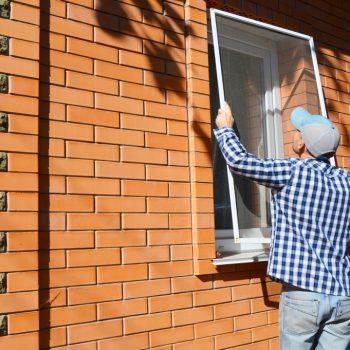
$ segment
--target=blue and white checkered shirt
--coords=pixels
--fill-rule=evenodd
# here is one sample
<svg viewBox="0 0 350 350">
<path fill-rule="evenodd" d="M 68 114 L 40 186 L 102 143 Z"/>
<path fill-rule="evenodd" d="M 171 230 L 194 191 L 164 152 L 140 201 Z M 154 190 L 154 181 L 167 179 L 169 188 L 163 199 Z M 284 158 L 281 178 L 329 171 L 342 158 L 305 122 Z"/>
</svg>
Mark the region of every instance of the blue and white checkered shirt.
<svg viewBox="0 0 350 350">
<path fill-rule="evenodd" d="M 270 158 L 260 159 L 247 152 L 232 129 L 228 128 L 214 130 L 219 146 L 227 163 L 234 173 L 242 175 L 270 188 L 272 192 L 271 206 L 272 226 L 271 246 L 268 267 L 268 274 L 272 279 L 287 283 L 308 290 L 333 295 L 350 296 L 350 260 L 347 254 L 347 245 L 350 240 L 350 173 L 325 162 L 314 159 L 301 160 L 292 158 L 286 159 L 274 159 Z"/>
</svg>

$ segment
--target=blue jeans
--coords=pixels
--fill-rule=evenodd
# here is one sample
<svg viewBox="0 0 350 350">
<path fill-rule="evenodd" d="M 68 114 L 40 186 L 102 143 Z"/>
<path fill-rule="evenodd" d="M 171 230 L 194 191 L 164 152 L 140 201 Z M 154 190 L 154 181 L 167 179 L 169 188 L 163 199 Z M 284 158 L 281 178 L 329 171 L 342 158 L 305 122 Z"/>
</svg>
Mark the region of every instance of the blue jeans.
<svg viewBox="0 0 350 350">
<path fill-rule="evenodd" d="M 280 319 L 280 350 L 308 350 L 312 349 L 319 350 L 350 350 L 350 297 L 333 296 L 299 289 L 292 286 L 284 286 L 281 296 L 279 315 Z"/>
</svg>

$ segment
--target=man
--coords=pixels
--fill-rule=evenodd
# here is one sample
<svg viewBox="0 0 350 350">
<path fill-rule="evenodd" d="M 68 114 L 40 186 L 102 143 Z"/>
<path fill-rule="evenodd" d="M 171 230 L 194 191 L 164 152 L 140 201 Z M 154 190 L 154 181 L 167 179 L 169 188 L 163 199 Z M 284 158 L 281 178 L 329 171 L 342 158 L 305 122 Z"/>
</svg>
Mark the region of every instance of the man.
<svg viewBox="0 0 350 350">
<path fill-rule="evenodd" d="M 333 156 L 339 143 L 340 136 L 336 127 L 325 117 L 310 114 L 301 107 L 294 109 L 291 115 L 291 121 L 297 130 L 294 136 L 293 149 L 299 158 L 279 159 L 260 159 L 248 153 L 242 145 L 232 128 L 234 121 L 229 105 L 225 103 L 224 107 L 219 110 L 216 122 L 218 128 L 214 133 L 224 157 L 232 172 L 249 178 L 272 189 L 271 209 L 272 223 L 271 246 L 268 267 L 268 276 L 284 284 L 280 304 L 280 344 L 282 350 L 308 350 L 312 347 L 317 350 L 350 350 L 350 260 L 347 254 L 348 243 L 350 239 L 350 173 L 330 164 L 329 158 Z"/>
</svg>

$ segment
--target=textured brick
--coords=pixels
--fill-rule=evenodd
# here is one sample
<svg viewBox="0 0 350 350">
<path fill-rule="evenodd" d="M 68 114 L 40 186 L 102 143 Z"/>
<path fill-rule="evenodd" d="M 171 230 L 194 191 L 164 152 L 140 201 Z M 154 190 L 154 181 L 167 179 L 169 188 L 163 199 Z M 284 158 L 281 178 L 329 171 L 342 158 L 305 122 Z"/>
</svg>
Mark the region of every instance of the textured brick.
<svg viewBox="0 0 350 350">
<path fill-rule="evenodd" d="M 125 300 L 98 304 L 98 319 L 101 320 L 112 318 L 116 318 L 136 315 L 143 314 L 147 313 L 147 299 L 136 299 L 134 300 Z"/>
</svg>

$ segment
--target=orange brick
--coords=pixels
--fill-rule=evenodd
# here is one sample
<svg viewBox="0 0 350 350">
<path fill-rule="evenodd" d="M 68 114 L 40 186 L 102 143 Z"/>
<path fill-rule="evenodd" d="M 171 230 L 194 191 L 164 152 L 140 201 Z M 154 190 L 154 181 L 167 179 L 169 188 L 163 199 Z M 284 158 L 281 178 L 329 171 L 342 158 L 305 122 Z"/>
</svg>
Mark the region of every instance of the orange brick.
<svg viewBox="0 0 350 350">
<path fill-rule="evenodd" d="M 114 111 L 120 112 L 124 112 L 136 114 L 143 114 L 143 102 L 141 101 L 128 98 L 121 97 L 96 93 L 95 96 L 95 100 L 96 108 L 99 108 Z"/>
<path fill-rule="evenodd" d="M 109 196 L 104 197 L 96 196 L 96 212 L 145 212 L 146 208 L 145 199 L 138 197 L 113 197 Z"/>
<path fill-rule="evenodd" d="M 148 41 L 144 40 L 144 51 L 148 54 L 154 56 L 181 63 L 185 63 L 185 50 L 173 47 L 169 50 L 167 45 L 160 43 L 156 43 L 152 41 Z"/>
<path fill-rule="evenodd" d="M 144 246 L 146 243 L 146 236 L 145 231 L 141 230 L 137 231 L 133 231 L 127 230 L 129 231 L 96 231 L 96 247 L 112 247 L 135 246 Z"/>
<path fill-rule="evenodd" d="M 99 350 L 106 350 L 123 349 L 127 349 L 140 350 L 145 349 L 149 347 L 148 337 L 148 333 L 141 333 L 139 334 L 114 338 L 106 340 L 101 340 L 99 343 Z"/>
<path fill-rule="evenodd" d="M 167 124 L 168 126 L 168 133 L 172 135 L 178 135 L 187 136 L 188 132 L 188 126 L 186 122 L 182 122 L 178 121 L 168 120 Z"/>
<path fill-rule="evenodd" d="M 112 302 L 104 303 L 100 303 L 97 305 L 98 311 L 98 319 L 101 320 L 112 318 L 117 318 L 121 317 L 137 315 L 142 314 L 147 314 L 147 299 L 136 299 L 134 300 L 127 300 Z"/>
<path fill-rule="evenodd" d="M 38 211 L 38 194 L 36 193 L 14 192 L 9 192 L 7 195 L 7 207 L 9 211 Z"/>
<path fill-rule="evenodd" d="M 251 303 L 252 313 L 260 312 L 270 310 L 277 309 L 279 305 L 279 296 L 272 296 L 268 298 L 268 303 L 266 302 L 266 298 L 259 298 L 251 300 Z"/>
<path fill-rule="evenodd" d="M 93 159 L 106 160 L 119 161 L 119 149 L 117 146 L 97 144 L 93 143 L 71 142 L 67 142 L 67 157 L 87 159 Z"/>
<path fill-rule="evenodd" d="M 95 137 L 97 142 L 109 143 L 114 144 L 122 144 L 127 145 L 144 146 L 144 133 L 139 131 L 133 131 L 117 129 L 108 128 L 100 127 L 96 127 L 96 133 Z"/>
<path fill-rule="evenodd" d="M 123 248 L 122 253 L 122 258 L 123 264 L 142 263 L 162 261 L 169 261 L 169 248 L 165 246 L 160 246 L 158 247 L 131 247 Z"/>
<path fill-rule="evenodd" d="M 50 139 L 41 140 L 40 144 L 39 145 L 39 155 L 46 156 L 60 157 L 64 157 L 65 155 L 65 141 L 61 139 L 56 139 L 48 138 Z M 41 159 L 41 163 L 45 163 L 44 162 L 42 157 Z M 47 160 L 45 157 L 44 159 Z"/>
<path fill-rule="evenodd" d="M 130 317 L 123 320 L 124 326 L 124 330 L 125 334 L 128 334 L 153 330 L 155 329 L 159 329 L 171 327 L 171 314 L 167 312 L 162 313 L 147 315 Z"/>
<path fill-rule="evenodd" d="M 146 167 L 147 175 L 147 179 L 149 180 L 172 181 L 189 181 L 189 169 L 187 168 L 171 166 L 163 166 L 151 165 L 147 165 Z"/>
<path fill-rule="evenodd" d="M 214 281 L 214 286 L 215 288 L 219 288 L 233 286 L 237 286 L 248 285 L 250 282 L 249 275 L 249 271 L 248 273 L 244 271 L 239 271 L 237 272 L 233 272 L 218 274 L 220 275 L 215 276 Z"/>
<path fill-rule="evenodd" d="M 9 293 L 18 292 L 38 290 L 39 286 L 38 279 L 38 272 L 36 271 L 29 271 L 25 272 L 20 272 L 8 273 L 7 276 L 7 290 Z"/>
<path fill-rule="evenodd" d="M 43 227 L 47 230 L 65 230 L 66 228 L 66 217 L 65 213 L 54 213 L 48 212 L 47 214 L 39 217 L 39 227 Z"/>
<path fill-rule="evenodd" d="M 39 89 L 38 80 L 14 76 L 10 76 L 9 81 L 9 93 L 20 95 L 36 97 L 38 97 Z"/>
<path fill-rule="evenodd" d="M 58 51 L 50 50 L 49 53 L 49 58 L 50 62 L 46 62 L 51 65 L 49 66 L 57 67 L 80 72 L 93 74 L 93 59 L 89 58 Z"/>
<path fill-rule="evenodd" d="M 85 249 L 83 250 L 71 250 L 67 252 L 67 263 L 68 267 L 96 266 L 101 265 L 105 265 L 120 264 L 120 249 Z"/>
<path fill-rule="evenodd" d="M 44 251 L 39 251 L 39 259 L 40 263 L 50 269 L 63 268 L 66 266 L 65 257 L 65 251 L 61 250 L 57 250 L 48 252 Z"/>
<path fill-rule="evenodd" d="M 182 229 L 191 228 L 192 224 L 191 219 L 191 214 L 169 214 L 169 228 L 174 229 Z"/>
<path fill-rule="evenodd" d="M 148 273 L 147 266 L 143 264 L 134 264 L 136 265 L 120 266 L 114 266 L 98 267 L 98 283 L 106 283 L 121 282 L 139 280 L 148 279 Z"/>
<path fill-rule="evenodd" d="M 194 331 L 192 326 L 185 326 L 181 327 L 177 327 L 164 330 L 154 331 L 150 333 L 150 343 L 153 347 L 162 345 L 175 343 L 183 341 L 192 340 L 194 337 Z"/>
<path fill-rule="evenodd" d="M 49 195 L 40 195 L 40 200 L 41 206 L 43 211 L 72 212 L 93 212 L 94 208 L 94 201 L 92 196 L 83 196 L 75 195 L 75 196 L 55 194 Z"/>
<path fill-rule="evenodd" d="M 152 72 L 146 71 L 144 73 L 145 85 L 154 86 L 156 87 L 161 86 L 165 89 L 173 90 L 183 92 L 187 91 L 186 90 L 186 80 L 172 75 L 170 75 Z M 165 117 L 167 116 L 166 114 Z"/>
<path fill-rule="evenodd" d="M 210 94 L 209 83 L 210 82 L 202 80 L 194 78 L 190 78 L 189 80 L 188 78 L 188 87 L 189 91 L 198 92 L 196 93 Z"/>
<path fill-rule="evenodd" d="M 122 195 L 131 196 L 155 196 L 159 197 L 168 196 L 168 184 L 160 182 L 152 181 L 139 181 L 123 180 L 121 184 L 121 191 Z"/>
<path fill-rule="evenodd" d="M 53 231 L 48 233 L 41 233 L 40 235 L 42 236 L 41 240 L 49 239 L 50 249 L 62 249 L 83 248 L 94 248 L 94 235 L 92 231 L 88 231 L 70 232 L 62 231 L 64 232 L 57 231 Z M 50 236 L 49 237 L 44 236 Z"/>
<path fill-rule="evenodd" d="M 2 18 L 0 22 L 0 25 L 2 29 L 2 35 L 21 39 L 35 42 L 39 42 L 39 30 L 38 26 L 33 25 L 24 23 L 23 22 L 13 21 L 6 19 Z"/>
<path fill-rule="evenodd" d="M 95 74 L 99 76 L 110 78 L 119 79 L 117 80 L 132 82 L 141 84 L 143 81 L 142 74 L 142 70 L 137 68 L 133 68 L 102 61 L 96 60 L 95 63 Z M 125 112 L 128 113 L 128 111 Z"/>
<path fill-rule="evenodd" d="M 168 151 L 168 163 L 169 165 L 182 166 L 188 166 L 189 164 L 189 156 L 188 152 L 172 151 Z"/>
<path fill-rule="evenodd" d="M 193 195 L 193 197 L 208 197 L 213 198 L 213 188 L 212 184 L 198 183 L 192 183 L 191 186 L 191 191 Z"/>
<path fill-rule="evenodd" d="M 122 225 L 123 229 L 145 229 L 168 228 L 168 215 L 164 214 L 122 214 Z"/>
<path fill-rule="evenodd" d="M 147 241 L 149 245 L 164 245 L 168 244 L 170 245 L 191 243 L 192 239 L 191 238 L 191 230 L 151 230 L 149 231 L 148 232 Z"/>
<path fill-rule="evenodd" d="M 121 117 L 121 124 L 122 128 L 127 129 L 139 130 L 146 131 L 162 133 L 166 133 L 166 121 L 158 118 L 146 117 L 137 116 L 129 114 L 122 114 Z"/>
<path fill-rule="evenodd" d="M 122 19 L 121 17 L 120 22 L 120 31 L 127 34 L 139 37 L 146 39 L 152 38 L 152 41 L 154 41 L 162 43 L 164 42 L 164 30 L 160 28 L 156 28 L 156 27 L 141 23 L 137 23 L 130 20 Z"/>
<path fill-rule="evenodd" d="M 235 330 L 239 330 L 251 328 L 254 328 L 267 325 L 267 313 L 263 312 L 265 313 L 260 313 L 242 316 L 236 317 L 234 319 Z"/>
<path fill-rule="evenodd" d="M 68 229 L 71 230 L 99 229 L 120 229 L 120 220 L 119 215 L 115 214 L 108 214 L 102 213 L 104 214 L 98 213 L 100 214 L 68 214 Z"/>
<path fill-rule="evenodd" d="M 147 86 L 136 84 L 125 82 L 121 82 L 120 89 L 120 94 L 121 96 L 150 101 L 161 102 L 165 102 L 165 92 L 162 90 L 158 88 Z"/>
<path fill-rule="evenodd" d="M 153 279 L 159 278 L 170 277 L 184 276 L 191 275 L 193 272 L 193 265 L 192 261 L 181 261 L 177 262 L 157 263 L 152 263 L 149 265 L 150 273 L 150 278 Z"/>
<path fill-rule="evenodd" d="M 40 167 L 42 172 L 46 172 L 49 171 L 50 174 L 55 175 L 68 175 L 89 176 L 93 176 L 94 172 L 93 161 L 91 160 L 87 160 L 60 158 L 56 158 L 50 157 L 48 161 L 48 169 L 44 165 L 43 159 L 41 159 Z"/>
<path fill-rule="evenodd" d="M 95 28 L 95 42 L 122 49 L 126 49 L 138 52 L 142 52 L 142 39 L 127 35 L 120 34 L 116 35 L 113 32 L 105 30 L 101 28 Z"/>
<path fill-rule="evenodd" d="M 184 350 L 188 349 L 195 350 L 214 350 L 214 339 L 212 338 L 208 338 L 206 339 L 202 339 L 176 344 L 173 345 L 174 350 Z"/>
<path fill-rule="evenodd" d="M 38 170 L 38 156 L 34 154 L 25 154 L 15 153 L 12 153 L 8 154 L 8 171 L 13 172 L 11 171 L 18 172 L 37 172 Z"/>
<path fill-rule="evenodd" d="M 230 288 L 219 288 L 221 289 L 207 291 L 195 292 L 194 293 L 194 306 L 212 305 L 231 301 L 231 292 Z"/>
<path fill-rule="evenodd" d="M 121 160 L 127 162 L 133 162 L 149 164 L 167 164 L 167 154 L 166 150 L 155 149 L 130 147 L 121 147 Z"/>
<path fill-rule="evenodd" d="M 105 126 L 118 127 L 119 125 L 119 114 L 116 112 L 105 111 L 103 110 L 83 107 L 75 106 L 67 106 L 67 120 L 70 121 L 80 123 Z"/>
<path fill-rule="evenodd" d="M 178 326 L 190 324 L 194 324 L 206 321 L 213 320 L 213 307 L 203 307 L 201 308 L 195 308 L 183 310 L 177 310 L 173 312 L 173 321 L 175 326 Z"/>
<path fill-rule="evenodd" d="M 188 139 L 184 137 L 180 136 L 174 136 L 158 134 L 150 133 L 146 133 L 146 146 L 149 147 L 157 148 L 174 150 L 187 151 L 188 149 Z"/>
<path fill-rule="evenodd" d="M 50 289 L 45 289 L 45 291 L 39 295 L 39 304 L 41 308 L 46 307 L 54 307 L 65 306 L 67 305 L 66 294 L 66 289 L 64 288 L 52 288 Z M 41 285 L 45 288 L 49 287 L 48 282 L 49 281 L 45 281 L 45 284 Z"/>
<path fill-rule="evenodd" d="M 67 189 L 68 193 L 81 194 L 100 194 L 119 195 L 119 180 L 109 179 L 86 178 L 76 177 L 67 177 Z"/>
<path fill-rule="evenodd" d="M 254 342 L 272 338 L 277 337 L 278 337 L 278 331 L 279 333 L 278 324 L 272 324 L 274 325 L 269 325 L 261 327 L 255 328 L 252 331 L 252 338 Z"/>
<path fill-rule="evenodd" d="M 74 269 L 63 269 L 53 270 L 49 271 L 49 282 L 51 288 L 56 287 L 78 286 L 83 285 L 94 284 L 96 283 L 95 268 L 76 268 Z"/>
<path fill-rule="evenodd" d="M 216 254 L 216 248 L 215 244 L 201 244 L 199 245 L 194 245 L 194 251 L 193 251 L 195 260 L 196 259 L 204 259 L 211 258 L 211 259 L 215 258 Z"/>
<path fill-rule="evenodd" d="M 218 320 L 197 324 L 194 325 L 195 333 L 196 338 L 201 338 L 216 335 L 218 334 L 229 333 L 233 332 L 233 320 L 231 319 L 226 319 L 224 320 Z"/>
<path fill-rule="evenodd" d="M 171 212 L 190 212 L 191 208 L 190 207 L 190 200 L 188 199 L 176 198 L 148 198 L 147 200 L 147 204 L 148 212 L 152 213 Z"/>
<path fill-rule="evenodd" d="M 204 277 L 200 279 L 199 277 L 195 276 L 190 276 L 188 277 L 182 277 L 174 278 L 172 281 L 172 292 L 174 293 L 191 291 L 200 290 L 211 289 L 212 287 L 212 282 L 210 277 L 204 276 Z"/>
<path fill-rule="evenodd" d="M 38 115 L 38 104 L 36 99 L 32 97 L 19 96 L 6 94 L 0 94 L 0 100 L 2 111 L 6 112 L 24 114 L 34 115 Z"/>
<path fill-rule="evenodd" d="M 165 70 L 165 63 L 163 59 L 147 56 L 146 55 L 128 51 L 120 50 L 119 57 L 119 63 L 123 65 L 131 66 L 132 67 L 136 67 L 148 70 L 160 72 L 164 72 Z"/>
<path fill-rule="evenodd" d="M 176 246 L 172 246 L 170 247 L 171 251 L 171 261 L 184 260 L 188 260 L 193 259 L 192 249 L 192 245 L 180 245 Z"/>
<path fill-rule="evenodd" d="M 117 63 L 118 57 L 118 50 L 114 48 L 108 47 L 105 45 L 99 45 L 99 44 L 68 37 L 67 40 L 67 52 L 74 54 L 84 56 L 96 59 L 104 60 L 109 62 L 113 62 Z M 118 19 L 114 17 L 116 23 Z M 73 7 L 71 6 L 70 6 L 71 10 Z M 74 7 L 75 9 L 78 7 Z"/>
<path fill-rule="evenodd" d="M 37 306 L 38 291 L 32 291 L 34 292 L 12 293 L 0 294 L 0 313 L 3 314 L 15 312 L 22 312 L 37 309 L 38 305 Z"/>
<path fill-rule="evenodd" d="M 70 88 L 50 85 L 49 87 L 50 101 L 55 102 L 82 106 L 91 107 L 93 106 L 93 92 L 86 91 Z"/>
<path fill-rule="evenodd" d="M 21 231 L 32 230 L 36 230 L 38 226 L 38 217 L 37 213 L 25 212 L 0 212 L 0 231 L 15 231 L 19 230 Z M 14 261 L 14 266 L 19 266 L 22 264 L 19 264 Z M 1 260 L 1 254 L 0 257 Z"/>
<path fill-rule="evenodd" d="M 135 164 L 121 163 L 100 161 L 95 162 L 96 166 L 96 176 L 101 177 L 114 178 L 118 178 L 118 179 L 122 178 L 133 179 L 145 179 L 145 166 L 142 164 Z"/>
<path fill-rule="evenodd" d="M 124 292 L 123 294 L 125 299 L 126 299 L 155 296 L 160 295 L 165 295 L 170 293 L 170 279 L 161 279 L 157 280 L 144 281 L 136 282 L 132 282 L 124 283 Z"/>
<path fill-rule="evenodd" d="M 163 104 L 154 102 L 145 102 L 145 112 L 147 116 L 150 116 L 170 119 L 181 120 L 187 120 L 187 111 L 185 107 L 176 106 Z"/>
<path fill-rule="evenodd" d="M 109 338 L 119 336 L 121 336 L 123 332 L 122 327 L 122 320 L 113 320 L 111 321 L 104 321 L 96 323 L 91 323 L 80 325 L 72 326 L 68 328 L 68 339 L 69 343 L 74 343 L 85 342 L 98 339 Z"/>
<path fill-rule="evenodd" d="M 61 346 L 66 344 L 67 332 L 65 327 L 56 327 L 58 328 L 49 329 L 45 329 L 41 331 L 41 342 L 45 344 L 49 347 L 54 347 Z"/>
<path fill-rule="evenodd" d="M 26 349 L 29 350 L 37 350 L 39 347 L 39 340 L 38 333 L 36 332 L 32 332 L 30 333 L 22 334 L 5 336 L 0 338 L 0 347 L 4 349 L 18 350 L 23 349 L 23 344 L 26 344 Z"/>
<path fill-rule="evenodd" d="M 34 135 L 38 134 L 38 126 L 37 119 L 32 119 L 36 117 L 31 116 L 17 115 L 9 114 L 9 132 L 11 133 L 15 133 L 34 134 Z M 11 136 L 17 136 L 14 134 L 8 134 Z M 30 135 L 23 135 L 28 137 Z"/>
<path fill-rule="evenodd" d="M 39 60 L 39 47 L 38 43 L 31 42 L 14 38 L 12 38 L 9 52 L 11 56 L 15 56 L 25 58 L 36 60 Z"/>
<path fill-rule="evenodd" d="M 215 319 L 217 319 L 231 317 L 238 315 L 242 315 L 250 313 L 250 305 L 249 301 L 239 301 L 241 302 L 227 303 L 223 304 L 214 306 Z"/>
<path fill-rule="evenodd" d="M 28 59 L 18 58 L 2 55 L 0 58 L 0 63 L 2 67 L 2 73 L 24 76 L 28 78 L 39 78 L 39 67 L 38 62 L 33 61 Z"/>
<path fill-rule="evenodd" d="M 50 25 L 50 30 L 53 32 L 62 34 L 82 39 L 91 40 L 93 39 L 93 30 L 92 26 L 85 24 L 53 16 L 51 16 L 49 21 Z"/>
<path fill-rule="evenodd" d="M 180 309 L 191 308 L 192 306 L 192 297 L 191 293 L 188 293 L 184 294 L 178 294 L 174 295 L 164 296 L 149 298 L 149 308 L 151 313 L 156 312 L 175 310 Z"/>
<path fill-rule="evenodd" d="M 52 327 L 65 325 L 76 324 L 86 322 L 91 322 L 96 320 L 96 314 L 94 305 L 83 305 L 85 306 L 64 307 L 54 308 L 47 310 L 43 310 L 42 314 L 43 318 L 43 325 L 47 326 L 51 325 Z"/>
<path fill-rule="evenodd" d="M 8 330 L 9 334 L 20 333 L 26 333 L 39 330 L 39 313 L 40 312 L 36 311 L 34 312 L 30 312 L 20 313 L 8 315 Z"/>
<path fill-rule="evenodd" d="M 255 284 L 257 285 L 238 286 L 233 289 L 233 299 L 234 301 L 242 299 L 255 298 L 264 296 L 263 295 L 263 286 L 260 284 Z"/>
<path fill-rule="evenodd" d="M 222 335 L 218 335 L 216 338 L 216 346 L 218 350 L 221 349 L 231 348 L 239 345 L 243 345 L 252 342 L 252 338 L 251 331 L 247 330 L 248 331 L 232 332 Z"/>
<path fill-rule="evenodd" d="M 88 90 L 98 92 L 113 94 L 118 94 L 119 92 L 118 86 L 118 82 L 115 80 L 105 78 L 92 75 L 73 72 L 67 71 L 66 76 L 66 82 L 67 86 L 74 88 Z"/>
<path fill-rule="evenodd" d="M 184 183 L 170 183 L 169 186 L 169 196 L 172 197 L 190 197 L 190 184 Z"/>
</svg>

